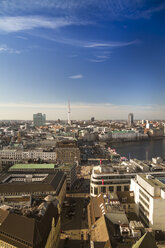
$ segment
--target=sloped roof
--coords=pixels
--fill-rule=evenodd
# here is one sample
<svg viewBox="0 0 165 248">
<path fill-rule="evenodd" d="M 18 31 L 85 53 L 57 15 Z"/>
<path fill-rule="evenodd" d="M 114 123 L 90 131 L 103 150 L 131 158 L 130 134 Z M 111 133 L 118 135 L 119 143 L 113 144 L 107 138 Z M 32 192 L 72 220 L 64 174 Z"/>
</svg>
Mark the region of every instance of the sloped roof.
<svg viewBox="0 0 165 248">
<path fill-rule="evenodd" d="M 7 211 L 0 209 L 0 225 L 1 225 L 8 215 L 8 211 Z"/>
<path fill-rule="evenodd" d="M 44 248 L 49 234 L 51 229 L 52 222 L 52 218 L 54 218 L 56 226 L 58 219 L 58 210 L 56 206 L 52 203 L 50 203 L 45 214 L 41 219 L 42 220 L 37 220 L 33 218 L 29 218 L 22 215 L 20 215 L 13 213 L 9 213 L 8 215 L 0 227 L 0 239 L 19 248 L 23 248 L 31 246 L 37 248 Z"/>
<path fill-rule="evenodd" d="M 153 248 L 158 248 L 156 244 L 155 240 L 153 236 L 150 232 L 148 232 L 144 234 L 132 247 L 133 248 L 148 248 L 146 247 Z"/>
<path fill-rule="evenodd" d="M 58 195 L 58 191 L 63 184 L 64 178 L 65 180 L 64 172 L 60 171 L 53 172 L 55 173 L 53 174 L 48 174 L 48 175 L 43 181 L 39 182 L 31 182 L 27 183 L 23 182 L 2 183 L 0 185 L 0 193 L 9 193 L 22 192 L 29 192 L 31 193 L 36 192 L 55 191 L 56 191 Z"/>
</svg>

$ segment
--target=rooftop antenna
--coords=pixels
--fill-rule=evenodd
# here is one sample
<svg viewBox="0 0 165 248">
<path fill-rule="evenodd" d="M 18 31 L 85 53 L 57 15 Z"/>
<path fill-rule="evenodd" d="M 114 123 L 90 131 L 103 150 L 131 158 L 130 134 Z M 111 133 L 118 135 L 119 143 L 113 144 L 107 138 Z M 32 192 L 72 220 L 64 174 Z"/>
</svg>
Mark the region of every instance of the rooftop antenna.
<svg viewBox="0 0 165 248">
<path fill-rule="evenodd" d="M 68 125 L 71 125 L 70 114 L 70 101 L 68 99 Z"/>
</svg>

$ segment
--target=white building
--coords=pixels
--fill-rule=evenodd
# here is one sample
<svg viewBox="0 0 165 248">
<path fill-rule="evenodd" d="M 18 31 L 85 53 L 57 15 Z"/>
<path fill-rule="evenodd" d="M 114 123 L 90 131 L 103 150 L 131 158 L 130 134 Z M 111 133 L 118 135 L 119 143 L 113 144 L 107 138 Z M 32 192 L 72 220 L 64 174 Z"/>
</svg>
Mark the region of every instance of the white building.
<svg viewBox="0 0 165 248">
<path fill-rule="evenodd" d="M 110 166 L 106 166 L 102 165 L 104 166 L 95 166 L 92 171 L 90 185 L 90 195 L 94 197 L 102 193 L 114 192 L 115 193 L 119 191 L 129 191 L 130 179 L 135 176 L 133 175 L 123 175 L 116 173 L 114 173 L 114 169 Z"/>
<path fill-rule="evenodd" d="M 137 176 L 135 179 L 131 179 L 131 183 L 130 188 L 131 191 L 134 191 L 136 207 L 136 213 L 142 220 L 146 225 L 148 227 L 150 227 L 155 230 L 164 230 L 165 232 L 165 214 L 164 216 L 165 208 L 165 184 L 163 183 L 163 179 L 165 180 L 165 178 L 154 178 L 152 175 L 148 175 L 142 174 Z"/>
<path fill-rule="evenodd" d="M 133 140 L 146 139 L 148 136 L 145 134 L 139 133 L 138 131 L 134 131 L 130 130 L 129 131 L 125 130 L 121 131 L 112 131 L 112 139 L 116 140 L 117 139 L 129 140 Z"/>
<path fill-rule="evenodd" d="M 50 160 L 55 161 L 57 157 L 57 153 L 55 152 L 46 152 L 35 150 L 24 151 L 10 150 L 1 150 L 0 152 L 0 156 L 2 159 L 17 160 L 34 159 L 41 159 L 47 161 L 45 160 Z"/>
<path fill-rule="evenodd" d="M 140 167 L 135 164 L 129 163 L 130 164 L 124 163 L 114 163 L 116 164 L 94 166 L 92 171 L 90 183 L 90 195 L 94 197 L 100 194 L 101 193 L 105 194 L 110 192 L 111 193 L 116 193 L 122 191 L 129 191 L 129 190 L 133 191 L 134 190 L 130 189 L 131 179 L 135 178 L 139 170 L 139 168 Z M 161 177 L 165 178 L 165 172 L 163 171 L 156 171 L 154 172 L 149 172 L 154 176 Z M 140 174 L 144 174 L 145 170 L 140 169 L 141 170 Z"/>
</svg>

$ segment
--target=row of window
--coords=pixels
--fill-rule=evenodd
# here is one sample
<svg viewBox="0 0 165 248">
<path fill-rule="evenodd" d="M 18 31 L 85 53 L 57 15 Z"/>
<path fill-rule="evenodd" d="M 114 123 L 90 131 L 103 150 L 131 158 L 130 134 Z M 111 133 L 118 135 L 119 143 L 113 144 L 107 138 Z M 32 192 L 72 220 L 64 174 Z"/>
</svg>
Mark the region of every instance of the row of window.
<svg viewBox="0 0 165 248">
<path fill-rule="evenodd" d="M 104 175 L 100 176 L 93 176 L 92 174 L 92 178 L 95 179 L 130 179 L 135 177 L 135 175 L 126 175 L 128 176 L 123 175 L 109 176 L 102 176 Z"/>
<path fill-rule="evenodd" d="M 32 243 L 31 245 L 30 243 L 20 239 L 16 237 L 2 231 L 1 230 L 1 234 L 3 234 L 3 235 L 8 237 L 11 238 L 11 239 L 23 244 L 27 245 L 28 247 L 32 247 Z M 0 247 L 8 248 L 9 246 L 9 248 L 14 247 L 12 245 L 5 243 L 2 241 L 0 243 Z"/>
<path fill-rule="evenodd" d="M 140 189 L 139 188 L 139 192 L 149 203 L 149 197 Z"/>
<path fill-rule="evenodd" d="M 105 186 L 106 185 L 113 184 L 119 184 L 119 182 L 120 180 L 120 184 L 121 183 L 120 179 L 119 181 L 104 181 Z M 102 180 L 100 181 L 93 181 L 92 179 L 92 183 L 98 185 L 102 185 Z M 125 184 L 127 183 L 130 184 L 130 180 L 123 180 L 122 183 Z"/>
<path fill-rule="evenodd" d="M 29 194 L 37 195 L 41 195 L 50 194 L 57 193 L 55 191 L 52 191 L 48 192 L 13 192 L 1 193 L 0 195 L 7 195 L 5 196 L 12 195 L 12 196 L 19 195 L 17 196 L 21 195 L 19 196 L 26 195 L 31 195 Z"/>
<path fill-rule="evenodd" d="M 145 214 L 144 214 L 143 210 L 139 207 L 139 216 L 146 225 L 149 226 L 149 220 Z"/>
<path fill-rule="evenodd" d="M 111 192 L 115 192 L 115 187 L 113 186 L 105 187 L 107 186 L 104 186 L 100 187 L 101 194 L 102 193 L 106 193 L 107 191 Z M 98 188 L 97 187 L 91 187 L 91 192 L 93 195 L 93 192 L 96 196 L 98 193 Z M 122 190 L 121 186 L 116 186 L 116 191 L 118 192 L 122 191 Z M 124 191 L 129 191 L 129 185 L 124 185 Z M 92 189 L 94 188 L 94 190 Z"/>
<path fill-rule="evenodd" d="M 149 217 L 149 210 L 148 212 L 140 202 L 139 204 L 139 211 L 140 209 L 148 220 Z"/>
<path fill-rule="evenodd" d="M 140 195 L 139 198 L 140 202 L 141 202 L 145 205 L 148 210 L 149 208 L 149 203 L 148 205 Z"/>
</svg>

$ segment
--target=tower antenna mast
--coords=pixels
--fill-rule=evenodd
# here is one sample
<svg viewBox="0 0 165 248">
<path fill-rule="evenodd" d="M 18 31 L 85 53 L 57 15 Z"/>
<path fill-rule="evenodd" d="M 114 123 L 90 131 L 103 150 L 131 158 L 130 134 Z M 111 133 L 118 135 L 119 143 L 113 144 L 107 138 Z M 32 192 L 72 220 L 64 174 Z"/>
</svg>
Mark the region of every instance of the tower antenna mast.
<svg viewBox="0 0 165 248">
<path fill-rule="evenodd" d="M 71 125 L 70 112 L 71 114 L 70 107 L 70 100 L 68 100 L 68 124 Z"/>
</svg>

